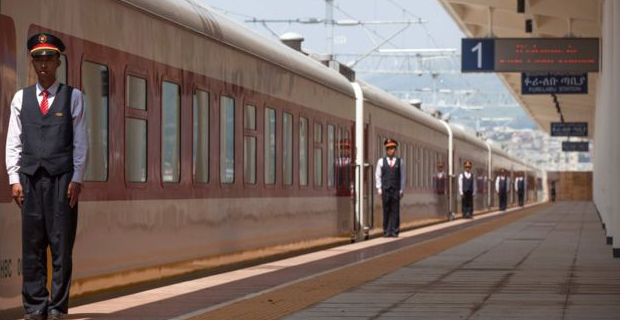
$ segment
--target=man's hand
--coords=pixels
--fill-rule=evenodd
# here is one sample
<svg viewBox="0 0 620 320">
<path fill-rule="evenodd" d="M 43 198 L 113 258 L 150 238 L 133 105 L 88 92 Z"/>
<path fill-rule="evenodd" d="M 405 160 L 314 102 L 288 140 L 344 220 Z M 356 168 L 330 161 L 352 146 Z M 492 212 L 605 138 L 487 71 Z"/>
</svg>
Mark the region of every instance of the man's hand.
<svg viewBox="0 0 620 320">
<path fill-rule="evenodd" d="M 24 195 L 22 186 L 20 183 L 16 183 L 12 185 L 12 196 L 16 204 L 21 208 L 22 208 L 23 203 L 24 199 Z"/>
<path fill-rule="evenodd" d="M 79 183 L 71 181 L 68 187 L 67 194 L 67 196 L 69 200 L 69 204 L 71 208 L 75 207 L 78 201 L 80 193 L 81 193 L 82 185 Z"/>
</svg>

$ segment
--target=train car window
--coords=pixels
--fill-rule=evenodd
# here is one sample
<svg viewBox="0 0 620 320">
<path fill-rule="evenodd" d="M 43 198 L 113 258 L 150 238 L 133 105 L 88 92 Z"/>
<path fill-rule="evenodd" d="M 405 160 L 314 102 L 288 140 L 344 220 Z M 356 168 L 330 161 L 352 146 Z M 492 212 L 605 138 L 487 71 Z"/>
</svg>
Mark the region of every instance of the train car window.
<svg viewBox="0 0 620 320">
<path fill-rule="evenodd" d="M 413 147 L 412 153 L 413 167 L 413 182 L 412 180 L 413 186 L 414 188 L 418 188 L 418 181 L 419 177 L 418 170 L 418 158 L 417 160 L 418 153 L 418 149 L 415 144 Z"/>
<path fill-rule="evenodd" d="M 138 77 L 131 76 L 127 76 L 126 81 L 126 98 L 125 96 L 127 106 L 133 109 L 146 110 L 147 106 L 146 99 L 146 79 Z"/>
<path fill-rule="evenodd" d="M 199 183 L 209 183 L 209 143 L 210 139 L 209 128 L 210 119 L 209 106 L 209 93 L 201 90 L 195 90 L 193 98 L 193 137 L 192 142 L 193 168 L 192 166 L 193 181 Z"/>
<path fill-rule="evenodd" d="M 161 150 L 161 173 L 163 182 L 179 182 L 180 176 L 180 88 L 178 84 L 164 81 L 162 85 L 162 120 L 161 137 L 162 141 Z"/>
<path fill-rule="evenodd" d="M 308 119 L 300 116 L 299 125 L 299 178 L 301 186 L 308 186 Z"/>
<path fill-rule="evenodd" d="M 244 129 L 252 130 L 256 130 L 256 107 L 247 104 L 245 105 L 244 114 Z"/>
<path fill-rule="evenodd" d="M 335 129 L 333 125 L 328 125 L 327 128 L 327 187 L 334 187 L 335 183 L 335 152 L 334 148 L 335 136 Z"/>
<path fill-rule="evenodd" d="M 107 66 L 87 61 L 84 61 L 82 65 L 82 89 L 84 96 L 84 107 L 87 111 L 85 114 L 88 137 L 88 148 L 89 154 L 87 161 L 85 176 L 85 180 L 90 181 L 107 181 L 108 173 L 108 118 L 109 88 L 108 84 L 109 74 Z"/>
<path fill-rule="evenodd" d="M 65 55 L 61 54 L 59 59 L 61 62 L 60 66 L 57 68 L 56 73 L 56 79 L 61 83 L 67 84 L 67 59 Z"/>
<path fill-rule="evenodd" d="M 413 186 L 413 162 L 412 155 L 413 145 L 409 144 L 408 143 L 406 154 L 405 153 L 407 167 L 406 168 L 407 180 L 407 184 L 408 188 L 414 187 Z"/>
<path fill-rule="evenodd" d="M 343 185 L 343 178 L 342 174 L 343 170 L 344 148 L 343 149 L 344 143 L 344 134 L 345 136 L 344 128 L 339 126 L 335 128 L 336 134 L 334 145 L 335 153 L 334 157 L 335 183 L 336 186 L 339 187 Z"/>
<path fill-rule="evenodd" d="M 322 163 L 323 158 L 322 141 L 322 125 L 316 122 L 314 125 L 314 182 L 315 186 L 322 186 L 323 182 L 322 177 L 323 177 L 322 173 L 323 165 L 322 167 L 323 161 Z"/>
<path fill-rule="evenodd" d="M 235 165 L 235 101 L 232 97 L 222 96 L 220 100 L 220 179 L 221 183 L 233 183 L 235 175 L 234 169 Z"/>
<path fill-rule="evenodd" d="M 425 148 L 424 147 L 423 154 L 423 168 L 422 166 L 423 173 L 423 179 L 424 179 L 423 183 L 424 183 L 423 187 L 426 188 L 428 187 L 428 169 L 429 157 L 429 153 L 427 149 Z"/>
<path fill-rule="evenodd" d="M 265 184 L 275 184 L 276 178 L 276 111 L 270 108 L 265 109 L 264 129 L 265 127 L 264 140 L 264 168 Z"/>
<path fill-rule="evenodd" d="M 345 143 L 344 147 L 345 153 L 343 166 L 344 170 L 344 186 L 349 189 L 350 185 L 351 171 L 352 167 L 351 166 L 353 161 L 352 160 L 352 147 L 353 149 L 352 143 L 351 134 L 349 130 L 346 130 Z"/>
<path fill-rule="evenodd" d="M 125 125 L 125 179 L 129 182 L 147 182 L 147 121 L 143 119 L 126 118 Z"/>
<path fill-rule="evenodd" d="M 256 107 L 246 104 L 244 110 L 244 127 L 245 131 L 244 140 L 244 183 L 249 184 L 256 184 L 256 167 L 257 153 L 256 149 L 257 139 L 255 129 L 256 131 Z M 247 133 L 253 133 L 251 135 Z"/>
<path fill-rule="evenodd" d="M 285 112 L 283 114 L 283 181 L 284 185 L 293 185 L 293 115 Z"/>
</svg>

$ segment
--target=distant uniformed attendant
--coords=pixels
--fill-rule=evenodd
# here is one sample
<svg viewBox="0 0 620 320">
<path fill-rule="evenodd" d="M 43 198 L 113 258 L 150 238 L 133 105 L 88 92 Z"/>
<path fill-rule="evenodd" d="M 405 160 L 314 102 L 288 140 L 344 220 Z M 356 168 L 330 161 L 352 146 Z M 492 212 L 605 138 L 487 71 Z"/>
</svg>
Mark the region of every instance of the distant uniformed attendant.
<svg viewBox="0 0 620 320">
<path fill-rule="evenodd" d="M 401 158 L 395 157 L 395 155 L 398 144 L 394 139 L 388 139 L 383 143 L 386 150 L 386 157 L 380 158 L 377 163 L 375 175 L 376 179 L 376 189 L 382 200 L 383 210 L 383 228 L 385 237 L 398 237 L 399 231 L 400 219 L 399 215 L 400 203 L 405 185 L 405 167 Z"/>
<path fill-rule="evenodd" d="M 524 176 L 522 172 L 520 172 L 518 177 L 515 179 L 515 183 L 514 187 L 517 192 L 518 196 L 518 200 L 519 206 L 524 206 L 525 188 L 525 181 Z"/>
<path fill-rule="evenodd" d="M 446 192 L 446 184 L 447 176 L 445 172 L 444 171 L 444 166 L 443 162 L 439 161 L 437 164 L 437 171 L 434 176 L 433 179 L 433 184 L 435 189 L 435 193 L 439 195 L 444 195 Z"/>
<path fill-rule="evenodd" d="M 78 204 L 86 162 L 87 150 L 83 96 L 80 91 L 57 81 L 55 72 L 61 63 L 59 58 L 65 47 L 61 40 L 51 34 L 41 33 L 33 36 L 28 40 L 27 45 L 38 80 L 36 84 L 18 91 L 12 100 L 6 147 L 6 162 L 13 198 L 22 211 L 23 304 L 27 313 L 24 319 L 61 319 L 68 311 L 69 289 L 72 271 L 72 251 L 76 233 Z M 47 289 L 47 259 L 46 250 L 50 247 L 53 267 L 51 293 Z"/>
<path fill-rule="evenodd" d="M 502 167 L 499 174 L 496 178 L 495 183 L 495 189 L 498 194 L 499 198 L 499 208 L 502 212 L 506 210 L 507 202 L 507 195 L 510 189 L 510 184 L 509 179 L 506 175 L 506 170 Z"/>
<path fill-rule="evenodd" d="M 462 207 L 463 217 L 471 219 L 473 218 L 473 198 L 476 193 L 476 180 L 473 173 L 471 173 L 472 163 L 471 161 L 465 161 L 464 164 L 465 171 L 459 175 L 458 181 L 459 187 L 459 192 L 461 196 L 462 200 Z"/>
</svg>

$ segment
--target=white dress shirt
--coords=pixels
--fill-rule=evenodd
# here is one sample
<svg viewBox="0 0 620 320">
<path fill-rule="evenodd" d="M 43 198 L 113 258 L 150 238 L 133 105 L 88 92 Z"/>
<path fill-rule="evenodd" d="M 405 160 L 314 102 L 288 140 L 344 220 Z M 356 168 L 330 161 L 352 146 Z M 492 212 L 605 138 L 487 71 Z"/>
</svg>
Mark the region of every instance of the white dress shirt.
<svg viewBox="0 0 620 320">
<path fill-rule="evenodd" d="M 382 191 L 382 183 L 381 179 L 382 175 L 382 168 L 384 164 L 384 158 L 380 158 L 377 163 L 375 173 L 375 177 L 376 189 L 380 195 Z M 403 193 L 405 186 L 405 179 L 406 177 L 404 161 L 400 160 L 400 174 L 401 178 L 400 185 L 400 192 Z M 393 166 L 398 158 L 394 157 L 390 158 L 391 157 L 386 157 L 388 161 L 388 165 Z"/>
<path fill-rule="evenodd" d="M 509 192 L 510 190 L 510 179 L 507 177 L 503 176 L 499 176 L 497 177 L 496 178 L 495 185 L 495 189 L 498 194 L 499 192 L 500 180 L 502 179 L 506 179 L 506 191 Z"/>
<path fill-rule="evenodd" d="M 523 177 L 517 177 L 515 180 L 515 182 L 514 187 L 516 191 L 520 191 L 519 187 L 518 185 L 520 181 L 524 181 L 524 190 L 526 189 L 525 182 Z"/>
<path fill-rule="evenodd" d="M 463 176 L 468 179 L 474 176 L 471 174 L 473 173 L 469 172 L 466 171 L 460 174 L 459 175 L 458 182 L 459 188 L 459 192 L 462 197 L 463 194 Z M 474 195 L 475 197 L 477 190 L 475 178 L 474 181 L 472 183 L 473 187 L 473 191 L 472 195 Z"/>
<path fill-rule="evenodd" d="M 88 144 L 86 137 L 86 132 L 84 112 L 84 102 L 82 92 L 74 88 L 72 92 L 71 103 L 71 111 L 73 126 L 74 141 L 73 142 L 73 163 L 74 169 L 72 181 L 82 183 L 86 164 Z M 23 95 L 23 90 L 19 90 L 15 95 L 11 103 L 11 108 L 6 145 L 6 166 L 10 184 L 20 183 L 19 174 L 20 167 L 19 162 L 21 157 L 22 147 L 21 135 L 22 129 L 20 115 L 22 107 Z M 60 82 L 56 81 L 48 90 L 48 106 L 51 107 L 58 91 Z M 43 98 L 42 95 L 43 88 L 38 82 L 36 85 L 36 94 L 39 106 Z"/>
</svg>

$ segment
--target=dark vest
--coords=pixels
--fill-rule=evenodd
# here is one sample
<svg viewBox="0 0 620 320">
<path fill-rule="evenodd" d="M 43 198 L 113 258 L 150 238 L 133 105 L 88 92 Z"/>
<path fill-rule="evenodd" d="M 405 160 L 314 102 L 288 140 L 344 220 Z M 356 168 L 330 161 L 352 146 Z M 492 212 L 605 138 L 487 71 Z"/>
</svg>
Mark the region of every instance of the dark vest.
<svg viewBox="0 0 620 320">
<path fill-rule="evenodd" d="M 506 193 L 507 191 L 507 179 L 506 177 L 502 180 L 500 177 L 499 184 L 499 192 L 502 193 Z"/>
<path fill-rule="evenodd" d="M 471 192 L 473 193 L 474 174 L 470 174 L 470 178 L 467 178 L 463 172 L 462 177 L 462 187 L 463 193 Z"/>
<path fill-rule="evenodd" d="M 445 193 L 446 183 L 446 176 L 445 172 L 440 178 L 440 172 L 436 173 L 434 178 L 435 182 L 435 189 L 437 194 L 443 194 Z"/>
<path fill-rule="evenodd" d="M 42 114 L 37 99 L 35 85 L 23 89 L 23 99 L 20 117 L 22 128 L 21 140 L 22 144 L 22 151 L 20 161 L 20 172 L 32 175 L 42 166 L 49 174 L 54 175 L 73 171 L 73 128 L 71 108 L 72 87 L 60 84 L 52 105 L 50 106 L 46 115 Z"/>
<path fill-rule="evenodd" d="M 394 157 L 395 161 L 394 166 L 390 168 L 388 160 L 386 156 L 383 160 L 381 180 L 382 184 L 382 190 L 391 190 L 400 191 L 401 177 L 401 168 L 400 170 L 401 163 L 401 159 Z"/>
<path fill-rule="evenodd" d="M 520 179 L 518 182 L 518 186 L 519 190 L 520 193 L 524 192 L 524 179 Z"/>
</svg>

